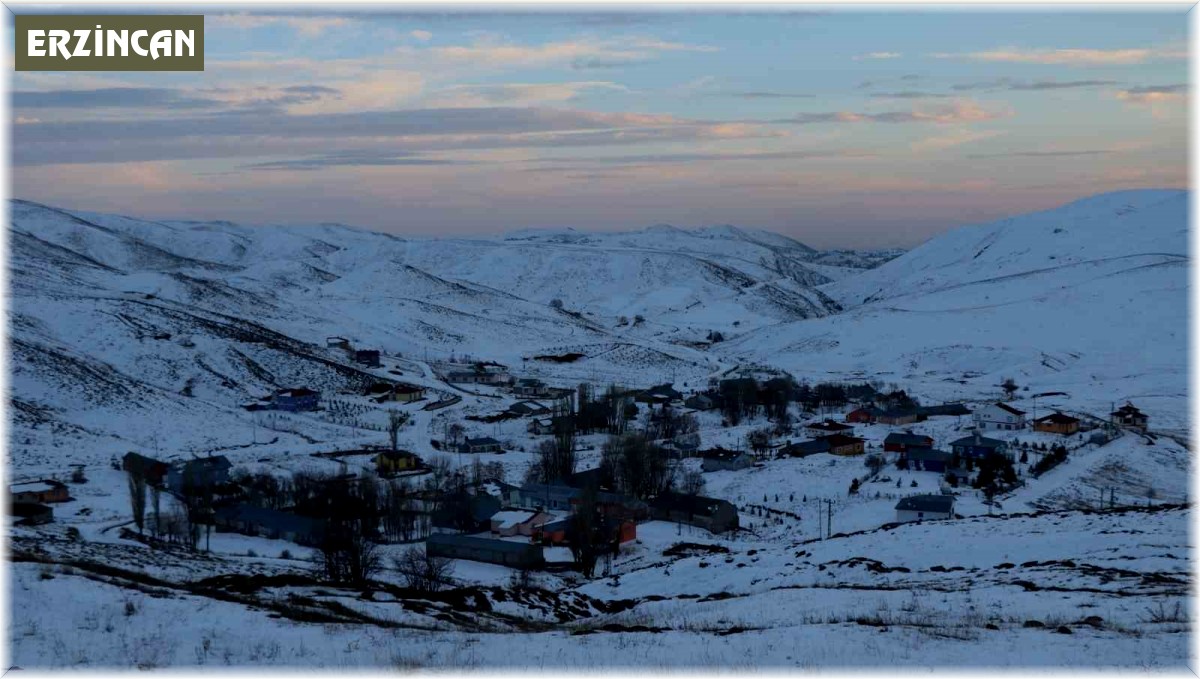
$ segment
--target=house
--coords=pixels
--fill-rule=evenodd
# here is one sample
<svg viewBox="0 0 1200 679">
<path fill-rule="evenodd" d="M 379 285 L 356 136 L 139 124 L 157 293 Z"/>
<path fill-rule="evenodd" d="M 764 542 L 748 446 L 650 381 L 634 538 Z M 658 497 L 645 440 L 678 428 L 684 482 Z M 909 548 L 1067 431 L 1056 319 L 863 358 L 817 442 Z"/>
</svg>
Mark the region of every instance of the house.
<svg viewBox="0 0 1200 679">
<path fill-rule="evenodd" d="M 569 425 L 571 416 L 567 415 L 562 415 L 553 417 L 541 417 L 531 420 L 527 427 L 527 432 L 537 435 L 542 435 L 553 434 L 561 426 Z"/>
<path fill-rule="evenodd" d="M 290 389 L 282 389 L 275 392 L 270 399 L 271 409 L 282 410 L 292 412 L 317 410 L 319 405 L 320 392 L 304 388 L 294 388 Z"/>
<path fill-rule="evenodd" d="M 569 544 L 571 529 L 571 517 L 564 518 L 551 521 L 539 526 L 532 537 L 535 543 L 554 546 Z M 605 518 L 604 523 L 606 528 L 611 531 L 618 545 L 634 541 L 637 536 L 636 525 L 633 521 Z"/>
<path fill-rule="evenodd" d="M 557 511 L 570 511 L 573 505 L 573 501 L 582 493 L 581 489 L 558 483 L 545 484 L 539 483 L 526 483 L 509 496 L 508 503 L 513 506 L 530 509 L 541 509 Z"/>
<path fill-rule="evenodd" d="M 974 434 L 957 440 L 950 444 L 953 452 L 963 458 L 982 458 L 992 454 L 1001 454 L 1008 455 L 1008 444 L 1004 441 L 983 437 L 977 431 Z"/>
<path fill-rule="evenodd" d="M 326 346 L 329 348 L 349 348 L 350 344 L 349 340 L 346 338 L 335 336 L 326 337 Z"/>
<path fill-rule="evenodd" d="M 213 520 L 216 528 L 248 535 L 285 540 L 307 546 L 318 546 L 326 533 L 324 520 L 299 515 L 289 512 L 244 504 L 219 507 L 213 512 Z"/>
<path fill-rule="evenodd" d="M 983 429 L 991 428 L 1003 430 L 1019 430 L 1025 427 L 1025 412 L 1001 402 L 995 402 L 978 408 L 974 413 L 976 428 Z"/>
<path fill-rule="evenodd" d="M 65 502 L 71 499 L 66 484 L 53 480 L 39 480 L 19 483 L 10 485 L 10 498 L 12 503 L 44 503 Z"/>
<path fill-rule="evenodd" d="M 895 505 L 897 522 L 908 522 L 930 520 L 936 520 L 953 518 L 955 500 L 953 495 L 916 495 L 903 498 Z"/>
<path fill-rule="evenodd" d="M 1148 416 L 1134 406 L 1129 401 L 1125 405 L 1110 414 L 1110 422 L 1115 425 L 1145 433 L 1148 429 Z"/>
<path fill-rule="evenodd" d="M 923 447 L 928 448 L 933 446 L 934 441 L 932 437 L 914 434 L 910 432 L 896 432 L 888 434 L 884 442 L 884 450 L 890 452 L 898 452 L 903 453 L 913 447 Z"/>
<path fill-rule="evenodd" d="M 531 543 L 460 535 L 434 534 L 429 536 L 426 542 L 426 552 L 431 556 L 478 561 L 523 569 L 538 568 L 545 564 L 542 547 Z"/>
<path fill-rule="evenodd" d="M 914 447 L 908 449 L 904 454 L 904 458 L 907 462 L 909 471 L 926 471 L 944 473 L 952 458 L 952 453 L 933 449 L 929 447 Z"/>
<path fill-rule="evenodd" d="M 512 510 L 502 510 L 490 516 L 490 530 L 492 534 L 504 537 L 511 537 L 519 535 L 526 536 L 532 536 L 544 524 L 553 520 L 553 515 L 538 511 Z"/>
<path fill-rule="evenodd" d="M 502 504 L 498 498 L 486 493 L 470 493 L 465 490 L 442 495 L 430 518 L 432 526 L 439 529 L 463 532 L 476 532 L 490 529 L 492 517 L 501 510 Z"/>
<path fill-rule="evenodd" d="M 508 412 L 512 413 L 519 416 L 538 416 L 547 415 L 551 412 L 550 408 L 536 401 L 528 400 L 524 400 L 513 404 L 508 408 Z"/>
<path fill-rule="evenodd" d="M 363 365 L 376 368 L 381 366 L 380 357 L 380 351 L 376 350 L 356 350 L 354 356 L 354 362 Z"/>
<path fill-rule="evenodd" d="M 908 409 L 889 409 L 882 412 L 876 417 L 876 421 L 881 424 L 896 426 L 907 425 L 923 421 L 927 418 L 916 408 Z"/>
<path fill-rule="evenodd" d="M 378 453 L 373 459 L 378 474 L 382 476 L 394 474 L 398 472 L 419 468 L 421 464 L 421 458 L 412 452 L 401 450 L 389 450 Z"/>
<path fill-rule="evenodd" d="M 684 400 L 684 406 L 691 409 L 699 411 L 706 411 L 715 408 L 715 403 L 713 399 L 707 395 L 703 394 L 695 394 Z"/>
<path fill-rule="evenodd" d="M 426 390 L 422 387 L 408 384 L 397 384 L 392 391 L 391 400 L 398 402 L 407 403 L 417 401 L 425 398 L 426 394 Z"/>
<path fill-rule="evenodd" d="M 53 509 L 46 505 L 33 502 L 13 502 L 10 506 L 10 515 L 18 520 L 16 525 L 43 525 L 53 521 Z"/>
<path fill-rule="evenodd" d="M 701 469 L 705 472 L 709 472 L 725 470 L 738 470 L 750 467 L 753 463 L 753 458 L 748 452 L 727 450 L 722 448 L 716 448 L 699 453 L 702 460 Z"/>
<path fill-rule="evenodd" d="M 1038 418 L 1033 421 L 1032 427 L 1035 431 L 1065 435 L 1071 435 L 1079 432 L 1081 421 L 1074 417 L 1066 415 L 1060 412 L 1057 412 Z"/>
<path fill-rule="evenodd" d="M 182 492 L 190 489 L 201 488 L 211 488 L 228 482 L 228 473 L 232 465 L 225 456 L 219 455 L 193 459 L 172 465 L 167 476 L 167 484 L 170 489 L 176 492 Z"/>
<path fill-rule="evenodd" d="M 568 534 L 570 530 L 571 517 L 570 516 L 559 519 L 553 520 L 538 526 L 533 536 L 533 541 L 540 544 L 551 545 L 562 545 L 566 543 Z"/>
<path fill-rule="evenodd" d="M 877 407 L 873 406 L 863 406 L 850 411 L 845 417 L 845 421 L 851 423 L 873 423 L 884 411 Z"/>
<path fill-rule="evenodd" d="M 512 379 L 505 367 L 498 364 L 473 363 L 469 365 L 449 368 L 445 374 L 445 381 L 451 383 L 483 384 L 488 385 L 505 385 L 510 383 Z"/>
<path fill-rule="evenodd" d="M 643 403 L 660 405 L 678 401 L 682 399 L 682 394 L 673 388 L 672 384 L 666 383 L 644 390 L 635 396 L 635 401 Z"/>
<path fill-rule="evenodd" d="M 815 438 L 836 434 L 844 434 L 848 435 L 853 433 L 854 429 L 853 425 L 843 424 L 828 419 L 821 422 L 806 425 L 805 429 L 805 433 Z"/>
<path fill-rule="evenodd" d="M 832 434 L 832 435 L 821 437 L 827 441 L 829 445 L 829 452 L 835 455 L 843 456 L 863 454 L 865 451 L 865 440 L 860 438 L 838 434 Z"/>
<path fill-rule="evenodd" d="M 408 403 L 419 400 L 425 397 L 426 390 L 418 386 L 406 384 L 376 383 L 366 390 L 366 396 L 380 403 L 388 401 Z"/>
<path fill-rule="evenodd" d="M 830 442 L 825 438 L 816 439 L 787 445 L 780 450 L 780 454 L 792 457 L 805 457 L 821 453 L 826 453 L 830 452 Z"/>
<path fill-rule="evenodd" d="M 130 451 L 122 459 L 122 469 L 130 474 L 143 476 L 149 485 L 160 486 L 164 483 L 170 466 L 165 463 Z"/>
<path fill-rule="evenodd" d="M 973 414 L 971 410 L 961 403 L 951 403 L 929 406 L 921 406 L 917 408 L 918 413 L 927 417 L 940 416 L 961 416 Z"/>
<path fill-rule="evenodd" d="M 663 493 L 650 502 L 651 515 L 654 519 L 687 524 L 703 528 L 713 533 L 722 533 L 732 530 L 737 530 L 739 526 L 738 512 L 735 506 L 725 500 L 674 493 Z"/>
<path fill-rule="evenodd" d="M 479 437 L 477 438 L 466 438 L 459 446 L 459 452 L 464 453 L 484 453 L 493 452 L 497 453 L 502 452 L 501 447 L 501 443 L 496 439 L 489 437 Z"/>
<path fill-rule="evenodd" d="M 550 389 L 545 383 L 538 379 L 530 378 L 520 378 L 513 384 L 512 389 L 513 394 L 525 397 L 534 398 L 545 397 L 550 395 Z"/>
</svg>

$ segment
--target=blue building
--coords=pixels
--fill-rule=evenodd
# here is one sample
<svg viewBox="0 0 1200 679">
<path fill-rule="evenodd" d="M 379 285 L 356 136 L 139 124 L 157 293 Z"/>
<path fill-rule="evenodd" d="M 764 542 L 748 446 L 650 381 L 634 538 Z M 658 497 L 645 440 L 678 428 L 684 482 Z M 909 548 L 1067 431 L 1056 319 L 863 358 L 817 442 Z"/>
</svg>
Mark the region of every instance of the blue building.
<svg viewBox="0 0 1200 679">
<path fill-rule="evenodd" d="M 953 452 L 964 458 L 980 459 L 992 454 L 1002 454 L 1008 456 L 1008 446 L 1007 442 L 982 436 L 978 432 L 974 434 L 957 440 L 950 444 Z"/>
<path fill-rule="evenodd" d="M 306 388 L 280 389 L 271 398 L 272 409 L 292 412 L 317 410 L 320 398 L 320 393 Z"/>
</svg>

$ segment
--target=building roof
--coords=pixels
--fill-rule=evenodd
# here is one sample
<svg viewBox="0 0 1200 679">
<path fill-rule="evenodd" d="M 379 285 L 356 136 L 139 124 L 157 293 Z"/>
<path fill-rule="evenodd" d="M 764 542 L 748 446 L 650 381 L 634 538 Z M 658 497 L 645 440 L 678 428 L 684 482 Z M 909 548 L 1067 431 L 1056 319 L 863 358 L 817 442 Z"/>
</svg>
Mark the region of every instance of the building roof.
<svg viewBox="0 0 1200 679">
<path fill-rule="evenodd" d="M 378 456 L 387 459 L 397 460 L 406 459 L 419 459 L 419 455 L 406 450 L 385 450 L 379 452 Z"/>
<path fill-rule="evenodd" d="M 1136 415 L 1143 415 L 1143 413 L 1129 402 L 1127 403 L 1112 413 L 1129 416 Z"/>
<path fill-rule="evenodd" d="M 499 523 L 499 528 L 505 528 L 527 522 L 538 516 L 539 512 L 524 510 L 503 510 L 494 514 L 490 517 L 491 521 Z"/>
<path fill-rule="evenodd" d="M 802 457 L 814 454 L 829 452 L 831 446 L 828 437 L 791 444 L 784 447 L 783 452 L 789 455 Z"/>
<path fill-rule="evenodd" d="M 663 509 L 685 511 L 692 515 L 703 516 L 711 516 L 723 506 L 733 506 L 728 501 L 720 499 L 674 493 L 663 493 L 650 502 L 652 506 Z"/>
<path fill-rule="evenodd" d="M 912 416 L 920 416 L 921 412 L 916 408 L 907 408 L 903 409 L 897 408 L 888 409 L 879 414 L 878 417 L 894 418 Z"/>
<path fill-rule="evenodd" d="M 472 536 L 434 533 L 427 538 L 427 544 L 438 544 L 450 546 L 458 546 L 476 549 L 485 549 L 511 553 L 522 554 L 535 550 L 540 554 L 541 548 L 526 542 L 519 542 Z"/>
<path fill-rule="evenodd" d="M 280 389 L 275 392 L 275 396 L 289 397 L 296 398 L 310 396 L 315 396 L 319 394 L 319 392 L 306 388 L 300 388 Z"/>
<path fill-rule="evenodd" d="M 910 432 L 895 432 L 889 434 L 885 440 L 885 444 L 893 444 L 911 446 L 929 446 L 933 440 L 932 437 L 914 434 Z"/>
<path fill-rule="evenodd" d="M 300 515 L 289 512 L 243 504 L 219 507 L 213 512 L 216 518 L 227 521 L 245 522 L 283 532 L 289 532 L 301 534 L 315 534 L 323 530 L 324 522 L 320 519 Z"/>
<path fill-rule="evenodd" d="M 720 448 L 712 448 L 714 449 L 699 452 L 699 456 L 704 459 L 709 459 L 721 461 L 732 461 L 749 454 L 743 451 L 737 451 Z"/>
<path fill-rule="evenodd" d="M 954 503 L 954 497 L 945 495 L 916 495 L 903 498 L 895 505 L 895 510 L 943 513 L 949 514 L 953 511 Z"/>
<path fill-rule="evenodd" d="M 833 432 L 840 432 L 853 429 L 853 426 L 840 423 L 827 419 L 822 422 L 806 425 L 806 428 Z"/>
<path fill-rule="evenodd" d="M 934 416 L 948 416 L 966 415 L 971 414 L 971 410 L 961 403 L 944 404 L 928 406 L 921 406 L 917 408 L 917 412 L 925 415 Z"/>
<path fill-rule="evenodd" d="M 535 500 L 568 502 L 582 492 L 580 489 L 557 483 L 546 484 L 538 483 L 525 483 L 519 490 L 521 495 Z"/>
<path fill-rule="evenodd" d="M 31 492 L 50 492 L 55 490 L 64 486 L 61 482 L 50 480 L 40 480 L 13 484 L 10 487 L 10 492 L 16 493 Z"/>
<path fill-rule="evenodd" d="M 907 459 L 910 461 L 930 461 L 947 462 L 952 458 L 952 454 L 948 452 L 934 449 L 930 447 L 914 447 L 907 450 Z"/>
<path fill-rule="evenodd" d="M 1014 415 L 1023 416 L 1025 412 L 1001 402 L 995 402 L 994 405 L 999 408 Z"/>
<path fill-rule="evenodd" d="M 1080 423 L 1080 419 L 1058 412 L 1035 419 L 1035 423 L 1067 424 Z"/>
<path fill-rule="evenodd" d="M 954 441 L 950 444 L 952 447 L 963 446 L 968 446 L 990 448 L 1006 447 L 1007 443 L 1003 441 L 982 436 L 975 433 L 975 435 L 966 436 Z"/>
<path fill-rule="evenodd" d="M 424 387 L 403 383 L 393 386 L 393 392 L 401 394 L 417 393 L 425 391 Z"/>
<path fill-rule="evenodd" d="M 217 455 L 200 458 L 196 458 L 186 461 L 179 466 L 186 470 L 190 470 L 207 468 L 212 469 L 227 469 L 233 466 L 224 455 Z"/>
</svg>

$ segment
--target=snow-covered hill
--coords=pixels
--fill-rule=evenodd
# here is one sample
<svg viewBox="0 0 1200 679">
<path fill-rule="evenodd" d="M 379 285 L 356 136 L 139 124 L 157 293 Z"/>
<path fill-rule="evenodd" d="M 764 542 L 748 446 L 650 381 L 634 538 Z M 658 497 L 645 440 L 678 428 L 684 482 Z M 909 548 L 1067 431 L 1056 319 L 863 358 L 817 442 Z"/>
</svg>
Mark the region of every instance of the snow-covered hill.
<svg viewBox="0 0 1200 679">
<path fill-rule="evenodd" d="M 877 268 L 821 287 L 848 309 L 844 313 L 803 322 L 777 325 L 721 346 L 727 357 L 754 361 L 768 356 L 784 368 L 811 375 L 860 375 L 920 387 L 932 399 L 984 398 L 995 394 L 1002 378 L 1011 377 L 1024 387 L 1023 396 L 1046 392 L 1066 392 L 1041 406 L 1061 405 L 1103 414 L 1112 403 L 1131 399 L 1155 409 L 1162 429 L 1186 429 L 1187 296 L 1188 292 L 1187 193 L 1180 191 L 1127 191 L 1091 197 L 1056 209 L 948 232 Z"/>
</svg>

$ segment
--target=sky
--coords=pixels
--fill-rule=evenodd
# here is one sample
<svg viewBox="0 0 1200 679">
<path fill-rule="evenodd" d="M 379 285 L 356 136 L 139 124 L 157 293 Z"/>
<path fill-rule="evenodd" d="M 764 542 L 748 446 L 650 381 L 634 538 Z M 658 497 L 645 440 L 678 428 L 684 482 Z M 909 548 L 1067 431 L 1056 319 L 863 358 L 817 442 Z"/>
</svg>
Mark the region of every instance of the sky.
<svg viewBox="0 0 1200 679">
<path fill-rule="evenodd" d="M 174 7 L 172 12 L 205 14 L 204 73 L 18 72 L 12 75 L 12 196 L 59 206 L 148 217 L 293 224 L 335 222 L 409 235 L 474 236 L 531 228 L 622 230 L 664 223 L 685 227 L 726 224 L 774 230 L 820 248 L 910 247 L 952 227 L 1043 209 L 1107 190 L 1187 186 L 1187 7 L 1166 11 L 799 10 L 721 11 L 389 11 L 384 7 L 335 11 L 233 10 Z M 16 12 L 45 13 L 45 8 L 8 4 Z"/>
</svg>

